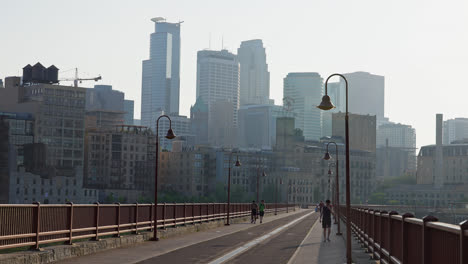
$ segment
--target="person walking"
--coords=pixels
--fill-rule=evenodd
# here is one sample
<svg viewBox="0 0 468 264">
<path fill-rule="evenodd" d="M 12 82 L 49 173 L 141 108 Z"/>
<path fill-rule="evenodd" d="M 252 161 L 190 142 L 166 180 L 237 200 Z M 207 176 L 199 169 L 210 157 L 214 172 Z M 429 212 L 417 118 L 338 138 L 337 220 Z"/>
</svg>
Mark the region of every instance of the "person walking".
<svg viewBox="0 0 468 264">
<path fill-rule="evenodd" d="M 325 242 L 330 241 L 329 236 L 330 238 L 331 228 L 331 217 L 330 200 L 326 200 L 326 202 L 322 209 L 321 218 L 322 225 L 323 231 L 323 238 L 324 238 L 323 242 Z M 328 233 L 327 231 L 328 228 Z"/>
<path fill-rule="evenodd" d="M 261 200 L 259 207 L 259 213 L 260 219 L 260 223 L 262 223 L 262 219 L 263 221 L 265 207 L 264 200 Z"/>
<path fill-rule="evenodd" d="M 256 217 L 257 213 L 258 205 L 257 205 L 255 200 L 253 200 L 251 206 L 251 223 L 256 224 Z"/>
</svg>

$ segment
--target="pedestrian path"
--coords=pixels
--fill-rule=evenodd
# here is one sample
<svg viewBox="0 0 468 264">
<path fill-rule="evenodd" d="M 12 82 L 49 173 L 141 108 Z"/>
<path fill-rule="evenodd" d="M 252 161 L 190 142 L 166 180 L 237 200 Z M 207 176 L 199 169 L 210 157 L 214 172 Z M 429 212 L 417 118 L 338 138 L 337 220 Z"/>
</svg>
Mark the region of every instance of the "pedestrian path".
<svg viewBox="0 0 468 264">
<path fill-rule="evenodd" d="M 290 260 L 287 264 L 301 264 L 305 263 L 310 264 L 331 264 L 346 263 L 346 249 L 344 240 L 342 236 L 336 236 L 337 226 L 333 224 L 330 237 L 331 242 L 323 242 L 323 231 L 321 223 L 317 220 L 316 222 L 305 238 L 299 246 L 294 256 Z"/>
<path fill-rule="evenodd" d="M 249 222 L 240 223 L 204 231 L 161 240 L 157 242 L 152 241 L 141 243 L 131 247 L 114 249 L 90 255 L 68 259 L 57 263 L 71 264 L 78 263 L 86 263 L 90 264 L 97 263 L 101 264 L 136 263 L 175 251 L 175 250 L 191 246 L 199 243 L 231 234 L 244 230 L 254 226 L 254 225 Z M 264 224 L 290 216 L 297 214 L 304 214 L 307 210 L 296 209 L 296 211 L 274 215 L 267 215 L 264 219 Z M 257 221 L 256 225 L 260 225 Z"/>
</svg>

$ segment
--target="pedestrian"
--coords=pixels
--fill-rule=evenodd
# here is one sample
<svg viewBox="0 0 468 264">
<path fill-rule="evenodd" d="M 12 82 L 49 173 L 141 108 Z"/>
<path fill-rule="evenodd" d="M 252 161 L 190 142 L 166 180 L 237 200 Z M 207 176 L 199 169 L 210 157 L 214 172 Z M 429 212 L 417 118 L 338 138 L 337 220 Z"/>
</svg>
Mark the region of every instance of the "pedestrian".
<svg viewBox="0 0 468 264">
<path fill-rule="evenodd" d="M 253 200 L 251 206 L 251 223 L 256 223 L 256 217 L 257 213 L 258 205 L 257 205 L 255 200 Z"/>
<path fill-rule="evenodd" d="M 322 209 L 321 217 L 322 221 L 323 235 L 324 239 L 323 242 L 330 241 L 329 236 L 330 238 L 331 228 L 331 217 L 330 200 L 326 200 L 326 202 Z M 328 228 L 328 233 L 327 231 Z"/>
<path fill-rule="evenodd" d="M 265 207 L 264 200 L 261 200 L 261 202 L 259 206 L 259 214 L 260 218 L 260 222 L 261 224 L 263 219 Z"/>
<path fill-rule="evenodd" d="M 320 223 L 322 220 L 321 221 L 322 218 L 322 209 L 324 206 L 324 205 L 323 201 L 320 201 L 319 205 L 320 217 Z"/>
</svg>

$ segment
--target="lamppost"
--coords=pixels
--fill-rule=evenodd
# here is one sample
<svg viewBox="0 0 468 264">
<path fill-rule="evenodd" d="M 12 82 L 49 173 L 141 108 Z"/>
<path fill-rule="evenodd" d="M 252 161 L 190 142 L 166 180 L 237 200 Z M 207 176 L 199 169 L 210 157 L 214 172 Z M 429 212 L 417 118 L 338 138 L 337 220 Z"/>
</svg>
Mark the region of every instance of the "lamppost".
<svg viewBox="0 0 468 264">
<path fill-rule="evenodd" d="M 329 144 L 334 144 L 335 146 L 336 161 L 335 164 L 335 176 L 336 196 L 335 200 L 337 219 L 338 229 L 336 235 L 343 235 L 340 231 L 340 210 L 339 205 L 340 207 L 339 182 L 339 163 L 338 146 L 335 142 L 331 141 L 326 144 L 326 152 L 324 156 L 324 160 L 328 160 L 327 161 L 331 159 L 331 155 L 329 153 Z M 330 170 L 329 168 L 329 172 L 331 172 Z"/>
<path fill-rule="evenodd" d="M 276 179 L 275 183 L 276 181 L 275 196 L 275 211 L 274 215 L 277 215 L 277 211 L 278 195 L 278 182 L 281 186 L 282 182 L 282 179 L 279 179 L 279 182 L 278 179 Z"/>
<path fill-rule="evenodd" d="M 327 87 L 329 79 L 334 76 L 338 76 L 342 78 L 345 82 L 346 93 L 345 122 L 345 144 L 346 166 L 346 252 L 347 264 L 352 264 L 351 245 L 351 221 L 350 217 L 351 213 L 350 202 L 350 181 L 349 142 L 349 129 L 348 98 L 348 83 L 346 78 L 341 74 L 336 73 L 331 75 L 326 79 L 325 86 L 325 94 L 322 98 L 322 100 L 318 108 L 324 110 L 329 110 L 335 108 L 335 107 L 332 103 L 330 98 L 327 93 Z"/>
<path fill-rule="evenodd" d="M 260 175 L 260 160 L 259 158 L 257 166 L 257 170 L 256 189 L 256 202 L 259 203 L 259 191 Z M 266 175 L 265 171 L 263 170 L 261 175 L 263 176 L 261 177 L 265 177 Z M 263 169 L 263 158 L 261 165 Z"/>
<path fill-rule="evenodd" d="M 229 158 L 228 171 L 228 183 L 227 202 L 227 208 L 228 206 L 227 215 L 227 222 L 225 225 L 229 226 L 231 224 L 229 223 L 230 217 L 230 194 L 231 176 L 231 161 L 233 152 L 230 152 Z M 238 167 L 242 166 L 241 165 L 237 155 L 235 166 Z"/>
<path fill-rule="evenodd" d="M 157 222 L 158 216 L 157 211 L 157 207 L 158 199 L 157 201 L 158 191 L 158 170 L 159 142 L 159 123 L 160 119 L 164 117 L 168 119 L 169 121 L 169 128 L 165 137 L 168 139 L 173 139 L 176 137 L 172 129 L 172 126 L 170 117 L 166 115 L 163 115 L 159 116 L 156 122 L 156 148 L 155 153 L 156 151 L 155 160 L 155 180 L 154 201 L 155 199 L 154 208 L 154 213 L 155 217 L 154 221 L 153 240 L 158 242 L 159 238 L 157 236 Z"/>
</svg>

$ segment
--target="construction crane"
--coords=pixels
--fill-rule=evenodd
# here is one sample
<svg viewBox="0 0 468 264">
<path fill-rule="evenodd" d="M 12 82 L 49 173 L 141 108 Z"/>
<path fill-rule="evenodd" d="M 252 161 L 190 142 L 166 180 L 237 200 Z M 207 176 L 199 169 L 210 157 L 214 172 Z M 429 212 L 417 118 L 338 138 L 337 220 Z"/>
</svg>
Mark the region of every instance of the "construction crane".
<svg viewBox="0 0 468 264">
<path fill-rule="evenodd" d="M 94 80 L 96 82 L 102 79 L 103 78 L 99 75 L 98 77 L 90 78 L 79 78 L 78 75 L 78 68 L 75 68 L 75 77 L 73 78 L 68 78 L 58 80 L 60 81 L 73 81 L 74 87 L 78 87 L 78 82 L 81 83 L 83 82 L 81 81 L 87 81 Z"/>
</svg>

